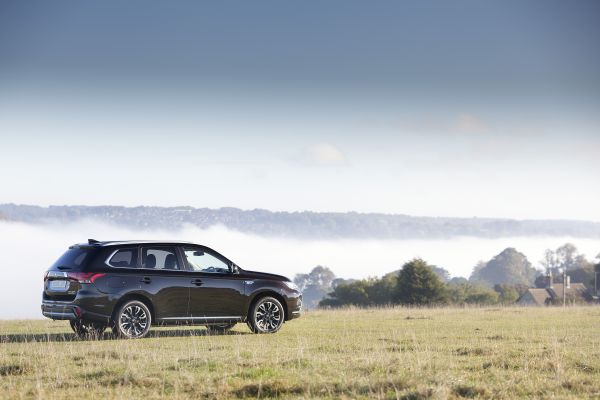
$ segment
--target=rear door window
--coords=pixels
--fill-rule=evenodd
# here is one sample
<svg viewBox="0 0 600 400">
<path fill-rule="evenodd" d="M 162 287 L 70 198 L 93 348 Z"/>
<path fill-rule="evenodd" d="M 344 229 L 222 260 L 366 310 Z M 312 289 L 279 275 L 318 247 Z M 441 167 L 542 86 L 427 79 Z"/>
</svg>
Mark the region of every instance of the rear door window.
<svg viewBox="0 0 600 400">
<path fill-rule="evenodd" d="M 138 248 L 124 248 L 116 251 L 111 255 L 107 261 L 107 265 L 118 268 L 137 268 Z"/>
<path fill-rule="evenodd" d="M 156 247 L 142 247 L 142 268 L 161 270 L 182 270 L 177 255 L 176 248 L 168 246 L 158 246 Z"/>
</svg>

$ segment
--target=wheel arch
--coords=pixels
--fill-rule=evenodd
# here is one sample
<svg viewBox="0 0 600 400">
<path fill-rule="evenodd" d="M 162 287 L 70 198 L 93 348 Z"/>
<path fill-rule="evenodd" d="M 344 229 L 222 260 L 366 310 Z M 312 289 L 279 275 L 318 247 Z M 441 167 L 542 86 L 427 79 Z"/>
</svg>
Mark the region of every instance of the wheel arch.
<svg viewBox="0 0 600 400">
<path fill-rule="evenodd" d="M 135 293 L 131 293 L 133 294 L 128 294 L 119 299 L 114 308 L 111 317 L 111 323 L 114 323 L 115 318 L 118 311 L 122 305 L 129 301 L 136 300 L 141 302 L 145 304 L 148 308 L 150 312 L 151 316 L 151 325 L 156 323 L 154 306 L 149 298 L 141 294 Z"/>
<path fill-rule="evenodd" d="M 252 308 L 253 308 L 255 303 L 262 298 L 267 297 L 272 297 L 278 300 L 281 304 L 283 308 L 284 316 L 284 321 L 287 321 L 289 318 L 288 314 L 287 303 L 284 297 L 280 294 L 275 291 L 266 289 L 268 290 L 263 290 L 253 295 L 248 307 L 246 320 L 250 318 Z"/>
</svg>

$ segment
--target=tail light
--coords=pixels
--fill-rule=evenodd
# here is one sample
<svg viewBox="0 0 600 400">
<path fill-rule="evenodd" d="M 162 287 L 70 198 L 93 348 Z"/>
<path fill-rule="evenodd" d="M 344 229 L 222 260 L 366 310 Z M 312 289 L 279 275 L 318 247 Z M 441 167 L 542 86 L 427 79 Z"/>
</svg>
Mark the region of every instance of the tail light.
<svg viewBox="0 0 600 400">
<path fill-rule="evenodd" d="M 106 275 L 105 273 L 83 272 L 69 272 L 65 274 L 68 279 L 74 280 L 80 283 L 94 283 L 96 279 Z"/>
</svg>

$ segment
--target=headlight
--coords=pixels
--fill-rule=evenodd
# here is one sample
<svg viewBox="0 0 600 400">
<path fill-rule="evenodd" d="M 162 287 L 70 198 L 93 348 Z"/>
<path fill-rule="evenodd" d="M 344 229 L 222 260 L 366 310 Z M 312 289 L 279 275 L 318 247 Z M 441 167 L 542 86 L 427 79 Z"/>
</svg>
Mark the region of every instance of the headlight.
<svg viewBox="0 0 600 400">
<path fill-rule="evenodd" d="M 289 281 L 284 281 L 283 283 L 290 289 L 292 290 L 299 291 L 299 289 L 297 285 L 293 282 Z"/>
</svg>

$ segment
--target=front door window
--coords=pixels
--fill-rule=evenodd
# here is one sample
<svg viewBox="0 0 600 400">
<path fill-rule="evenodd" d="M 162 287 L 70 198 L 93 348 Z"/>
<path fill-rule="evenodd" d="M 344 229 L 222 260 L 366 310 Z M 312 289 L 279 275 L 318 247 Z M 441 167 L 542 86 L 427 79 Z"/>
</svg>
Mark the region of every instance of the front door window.
<svg viewBox="0 0 600 400">
<path fill-rule="evenodd" d="M 215 256 L 203 250 L 199 249 L 185 248 L 184 253 L 188 263 L 194 272 L 215 273 L 229 273 L 230 271 L 228 264 Z"/>
</svg>

